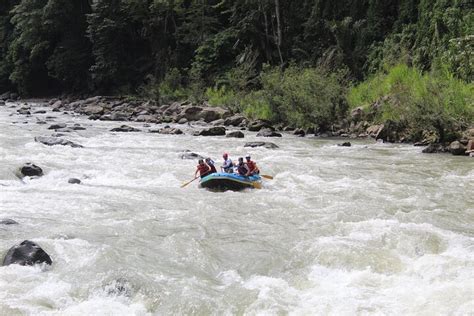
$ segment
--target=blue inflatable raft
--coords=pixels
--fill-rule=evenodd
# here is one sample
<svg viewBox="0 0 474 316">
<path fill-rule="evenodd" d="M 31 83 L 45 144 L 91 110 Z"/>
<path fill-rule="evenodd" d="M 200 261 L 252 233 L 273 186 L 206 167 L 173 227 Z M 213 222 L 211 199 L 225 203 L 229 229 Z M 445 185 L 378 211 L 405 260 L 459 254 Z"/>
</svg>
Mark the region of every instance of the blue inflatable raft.
<svg viewBox="0 0 474 316">
<path fill-rule="evenodd" d="M 230 173 L 213 173 L 207 176 L 206 176 L 200 180 L 200 186 L 204 188 L 209 188 L 209 189 L 222 191 L 227 190 L 242 190 L 246 188 L 261 188 L 261 179 L 260 175 L 254 175 L 247 177 L 236 174 Z"/>
</svg>

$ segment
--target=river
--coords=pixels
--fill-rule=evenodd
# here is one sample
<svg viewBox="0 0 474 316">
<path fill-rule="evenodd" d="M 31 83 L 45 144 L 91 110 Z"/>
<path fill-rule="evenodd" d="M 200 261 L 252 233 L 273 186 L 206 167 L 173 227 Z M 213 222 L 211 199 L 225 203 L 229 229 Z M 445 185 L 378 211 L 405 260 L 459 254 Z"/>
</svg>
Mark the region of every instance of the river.
<svg viewBox="0 0 474 316">
<path fill-rule="evenodd" d="M 264 139 L 278 144 L 279 149 L 243 148 L 245 141 L 263 140 L 250 131 L 243 139 L 145 133 L 115 133 L 108 131 L 123 122 L 90 121 L 86 117 L 56 113 L 35 103 L 33 110 L 43 109 L 48 112 L 29 117 L 15 114 L 20 105 L 8 103 L 0 108 L 0 218 L 15 219 L 20 225 L 0 225 L 0 260 L 10 247 L 26 239 L 35 241 L 52 257 L 54 265 L 29 267 L 14 265 L 0 267 L 0 315 L 240 315 L 377 315 L 381 314 L 462 315 L 474 314 L 474 159 L 438 154 L 421 154 L 421 148 L 407 145 L 378 143 L 370 140 L 354 140 L 351 147 L 338 147 L 341 140 L 297 137 L 287 134 L 280 138 Z M 249 152 L 264 174 L 273 175 L 274 179 L 265 181 L 261 190 L 217 193 L 198 188 L 196 181 L 181 189 L 181 184 L 193 178 L 196 161 L 181 159 L 180 154 L 185 149 L 214 158 L 220 163 L 224 150 L 234 159 Z M 35 136 L 50 135 L 49 124 L 59 123 L 76 124 L 86 127 L 65 137 L 84 146 L 80 148 L 61 146 L 49 147 L 34 141 Z M 14 173 L 24 162 L 32 162 L 43 168 L 45 175 L 39 178 L 19 180 Z M 83 184 L 68 184 L 68 178 L 79 178 Z M 142 123 L 127 124 L 147 131 Z M 48 124 L 35 124 L 49 116 Z"/>
</svg>

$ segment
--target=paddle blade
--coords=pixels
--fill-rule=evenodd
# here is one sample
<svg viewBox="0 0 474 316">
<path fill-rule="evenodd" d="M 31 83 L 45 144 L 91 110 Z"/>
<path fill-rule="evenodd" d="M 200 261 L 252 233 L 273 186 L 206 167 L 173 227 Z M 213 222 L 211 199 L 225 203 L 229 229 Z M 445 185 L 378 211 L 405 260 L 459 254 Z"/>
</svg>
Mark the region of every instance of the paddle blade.
<svg viewBox="0 0 474 316">
<path fill-rule="evenodd" d="M 267 175 L 263 175 L 261 174 L 260 176 L 267 179 L 273 179 L 273 176 Z"/>
<path fill-rule="evenodd" d="M 253 182 L 252 184 L 254 188 L 259 189 L 263 188 L 262 187 L 262 184 L 259 182 Z"/>
<path fill-rule="evenodd" d="M 184 184 L 181 185 L 181 188 L 183 188 L 198 178 L 198 177 L 195 178 L 189 181 L 184 183 Z"/>
</svg>

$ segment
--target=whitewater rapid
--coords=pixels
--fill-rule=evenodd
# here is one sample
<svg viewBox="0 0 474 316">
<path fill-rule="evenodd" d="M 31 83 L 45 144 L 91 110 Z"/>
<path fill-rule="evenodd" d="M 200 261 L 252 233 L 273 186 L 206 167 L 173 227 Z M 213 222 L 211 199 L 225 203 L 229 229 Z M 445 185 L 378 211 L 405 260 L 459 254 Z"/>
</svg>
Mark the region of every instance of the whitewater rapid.
<svg viewBox="0 0 474 316">
<path fill-rule="evenodd" d="M 15 114 L 22 104 L 8 103 L 0 108 L 0 217 L 16 220 L 20 225 L 0 225 L 0 260 L 10 247 L 26 239 L 36 242 L 52 257 L 53 265 L 29 267 L 14 265 L 0 267 L 0 315 L 167 315 L 171 314 L 212 315 L 267 315 L 282 314 L 305 315 L 401 315 L 472 315 L 474 310 L 474 159 L 449 155 L 421 154 L 421 149 L 413 146 L 361 140 L 352 141 L 353 147 L 339 147 L 340 140 L 296 137 L 287 133 L 281 138 L 263 139 L 276 143 L 280 149 L 244 148 L 245 142 L 263 140 L 249 131 L 243 140 L 222 137 L 194 137 L 189 134 L 191 127 L 182 125 L 187 135 L 163 135 L 146 132 L 151 128 L 141 123 L 126 123 L 144 131 L 136 133 L 109 132 L 123 122 L 90 121 L 86 117 L 52 112 L 39 104 L 33 104 L 33 111 L 44 109 L 46 113 L 27 116 Z M 224 150 L 234 159 L 249 152 L 264 174 L 275 176 L 273 180 L 265 180 L 263 189 L 217 193 L 198 188 L 196 182 L 180 189 L 182 183 L 193 178 L 196 161 L 180 159 L 185 149 L 220 161 Z M 34 137 L 54 133 L 47 127 L 54 123 L 79 124 L 87 129 L 69 133 L 65 138 L 80 144 L 85 148 L 50 147 L 34 141 Z M 19 179 L 14 173 L 26 161 L 42 167 L 45 175 L 36 179 Z M 68 184 L 68 178 L 78 178 L 83 182 L 78 185 Z M 37 124 L 38 120 L 47 120 L 47 124 Z"/>
</svg>

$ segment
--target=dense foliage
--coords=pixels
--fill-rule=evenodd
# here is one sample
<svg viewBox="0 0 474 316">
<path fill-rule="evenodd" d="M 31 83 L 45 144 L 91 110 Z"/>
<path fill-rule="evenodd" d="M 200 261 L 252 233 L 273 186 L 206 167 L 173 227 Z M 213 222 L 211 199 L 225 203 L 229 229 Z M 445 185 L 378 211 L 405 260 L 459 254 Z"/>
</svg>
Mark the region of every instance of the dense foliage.
<svg viewBox="0 0 474 316">
<path fill-rule="evenodd" d="M 474 17 L 472 1 L 468 0 L 181 0 L 3 0 L 0 5 L 0 91 L 15 90 L 26 96 L 65 93 L 102 93 L 139 94 L 158 99 L 163 102 L 184 98 L 207 99 L 246 111 L 250 115 L 290 121 L 304 125 L 310 120 L 321 121 L 332 118 L 345 108 L 340 98 L 347 86 L 347 80 L 359 81 L 401 62 L 425 72 L 442 68 L 468 83 L 474 79 Z"/>
</svg>

